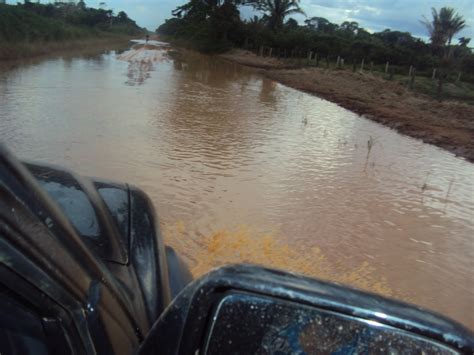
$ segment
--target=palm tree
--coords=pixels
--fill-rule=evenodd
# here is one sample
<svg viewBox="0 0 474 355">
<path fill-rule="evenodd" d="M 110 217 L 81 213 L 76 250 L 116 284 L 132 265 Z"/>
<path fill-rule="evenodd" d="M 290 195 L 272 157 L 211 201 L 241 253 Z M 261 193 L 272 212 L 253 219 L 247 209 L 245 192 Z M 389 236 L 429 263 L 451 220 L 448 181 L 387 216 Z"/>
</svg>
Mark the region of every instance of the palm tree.
<svg viewBox="0 0 474 355">
<path fill-rule="evenodd" d="M 286 16 L 299 13 L 305 15 L 304 11 L 300 8 L 299 4 L 299 0 L 258 0 L 250 2 L 256 9 L 265 12 L 265 18 L 267 21 L 270 28 L 275 31 L 280 30 L 283 26 L 284 20 Z"/>
<path fill-rule="evenodd" d="M 432 8 L 432 19 L 431 21 L 425 18 L 422 22 L 428 30 L 432 45 L 439 47 L 445 47 L 450 48 L 454 35 L 466 27 L 465 21 L 461 15 L 457 14 L 453 8 L 447 7 L 442 7 L 439 12 L 434 8 Z M 445 52 L 445 56 L 449 57 L 452 51 L 448 50 L 448 52 Z"/>
<path fill-rule="evenodd" d="M 459 41 L 459 45 L 462 47 L 467 47 L 469 43 L 471 40 L 471 38 L 463 37 L 461 37 L 457 40 Z"/>
<path fill-rule="evenodd" d="M 422 22 L 428 30 L 433 47 L 442 50 L 438 52 L 442 55 L 440 64 L 437 91 L 439 100 L 441 101 L 442 95 L 443 82 L 446 80 L 449 73 L 455 65 L 452 59 L 452 52 L 451 43 L 454 35 L 466 27 L 465 21 L 462 16 L 458 15 L 454 9 L 449 7 L 442 7 L 439 12 L 434 8 L 432 8 L 432 20 L 430 21 L 425 18 Z"/>
</svg>

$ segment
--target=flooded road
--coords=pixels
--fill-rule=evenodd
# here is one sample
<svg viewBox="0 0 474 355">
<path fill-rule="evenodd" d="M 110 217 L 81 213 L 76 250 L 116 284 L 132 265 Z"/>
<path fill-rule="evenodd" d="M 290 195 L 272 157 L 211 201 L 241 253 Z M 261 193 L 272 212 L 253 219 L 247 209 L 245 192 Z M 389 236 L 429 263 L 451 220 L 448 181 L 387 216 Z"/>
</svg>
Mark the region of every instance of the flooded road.
<svg viewBox="0 0 474 355">
<path fill-rule="evenodd" d="M 53 58 L 0 73 L 0 138 L 20 158 L 65 166 L 87 175 L 129 182 L 139 186 L 151 196 L 161 219 L 167 242 L 184 254 L 196 275 L 224 262 L 250 261 L 343 282 L 414 302 L 450 316 L 474 329 L 474 215 L 474 166 L 438 148 L 404 136 L 319 98 L 288 88 L 264 78 L 255 71 L 214 58 L 187 53 L 179 55 L 152 47 L 68 58 Z"/>
</svg>

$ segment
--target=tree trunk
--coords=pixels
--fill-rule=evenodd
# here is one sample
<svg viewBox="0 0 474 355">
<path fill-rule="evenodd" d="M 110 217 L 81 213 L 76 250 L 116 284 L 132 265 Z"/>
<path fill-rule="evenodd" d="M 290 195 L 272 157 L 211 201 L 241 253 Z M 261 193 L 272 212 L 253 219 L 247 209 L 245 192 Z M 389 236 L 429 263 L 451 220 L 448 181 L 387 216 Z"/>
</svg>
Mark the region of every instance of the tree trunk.
<svg viewBox="0 0 474 355">
<path fill-rule="evenodd" d="M 452 36 L 450 35 L 448 39 L 448 48 L 447 59 L 449 60 L 451 57 L 452 53 L 451 44 L 452 40 Z"/>
</svg>

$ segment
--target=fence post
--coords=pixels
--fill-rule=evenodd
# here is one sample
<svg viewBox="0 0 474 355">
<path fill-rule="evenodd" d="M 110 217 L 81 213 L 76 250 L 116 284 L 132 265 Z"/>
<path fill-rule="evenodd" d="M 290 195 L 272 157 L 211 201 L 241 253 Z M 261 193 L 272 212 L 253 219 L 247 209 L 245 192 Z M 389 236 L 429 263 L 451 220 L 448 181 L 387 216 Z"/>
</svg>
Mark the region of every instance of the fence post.
<svg viewBox="0 0 474 355">
<path fill-rule="evenodd" d="M 341 64 L 341 68 L 344 68 L 344 58 L 342 58 L 340 64 Z"/>
<path fill-rule="evenodd" d="M 365 58 L 362 58 L 360 70 L 362 73 L 364 69 L 364 64 Z"/>
<path fill-rule="evenodd" d="M 389 80 L 393 80 L 394 74 L 395 71 L 393 67 L 390 69 L 390 71 Z"/>
<path fill-rule="evenodd" d="M 414 89 L 413 88 L 415 81 L 415 73 L 416 69 L 414 68 L 412 68 L 411 73 L 410 83 L 409 85 L 410 89 Z"/>
<path fill-rule="evenodd" d="M 385 67 L 385 73 L 388 73 L 389 66 L 389 62 L 387 60 Z"/>
<path fill-rule="evenodd" d="M 460 82 L 461 76 L 461 74 L 463 73 L 459 72 L 456 80 L 456 83 Z"/>
<path fill-rule="evenodd" d="M 436 73 L 437 69 L 435 68 L 433 69 L 432 78 L 430 79 L 434 80 L 436 76 Z"/>
<path fill-rule="evenodd" d="M 336 67 L 336 69 L 338 69 L 340 64 L 340 56 L 337 56 Z"/>
<path fill-rule="evenodd" d="M 374 72 L 373 71 L 373 67 L 374 65 L 373 61 L 371 61 L 370 66 L 370 73 Z"/>
<path fill-rule="evenodd" d="M 411 77 L 412 75 L 413 67 L 414 66 L 410 65 L 409 72 L 408 76 Z"/>
<path fill-rule="evenodd" d="M 308 56 L 308 61 L 311 61 L 313 54 L 313 52 L 311 51 L 309 51 Z"/>
<path fill-rule="evenodd" d="M 269 57 L 273 56 L 272 55 L 273 48 L 270 48 L 269 51 Z"/>
</svg>

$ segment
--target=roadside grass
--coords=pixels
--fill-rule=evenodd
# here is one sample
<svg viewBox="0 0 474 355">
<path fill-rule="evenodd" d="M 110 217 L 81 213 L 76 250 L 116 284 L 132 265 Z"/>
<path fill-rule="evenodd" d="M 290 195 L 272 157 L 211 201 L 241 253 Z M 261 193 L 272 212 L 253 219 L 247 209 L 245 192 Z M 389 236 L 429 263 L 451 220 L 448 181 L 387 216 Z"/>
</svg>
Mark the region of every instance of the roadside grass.
<svg viewBox="0 0 474 355">
<path fill-rule="evenodd" d="M 277 58 L 287 65 L 283 66 L 287 69 L 292 69 L 312 68 L 316 67 L 325 70 L 339 70 L 349 72 L 349 71 L 359 73 L 361 68 L 359 63 L 354 64 L 352 63 L 345 63 L 338 67 L 333 60 L 328 61 L 323 57 L 318 60 L 309 60 L 306 58 L 293 58 Z M 451 75 L 443 85 L 442 98 L 445 99 L 461 101 L 470 104 L 474 104 L 474 84 L 471 77 L 468 82 L 462 78 L 458 82 L 456 75 Z M 402 74 L 407 69 L 400 67 L 393 67 L 394 74 L 385 73 L 385 65 L 371 65 L 370 63 L 364 65 L 363 73 L 388 80 L 398 82 L 408 88 L 410 83 L 410 76 Z M 415 79 L 412 91 L 424 94 L 436 99 L 438 98 L 437 91 L 438 82 L 436 78 L 432 79 L 428 70 L 424 72 L 418 72 Z"/>
<path fill-rule="evenodd" d="M 442 95 L 443 99 L 457 100 L 471 104 L 474 104 L 474 84 L 472 83 L 460 81 L 456 83 L 455 78 L 449 78 L 443 85 Z M 416 76 L 412 90 L 429 96 L 437 99 L 437 90 L 438 80 L 422 76 Z M 401 83 L 404 87 L 409 87 L 410 77 L 406 75 L 393 75 L 392 80 Z M 389 80 L 389 75 L 382 72 L 378 72 L 375 71 L 371 74 Z"/>
</svg>

